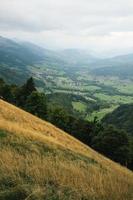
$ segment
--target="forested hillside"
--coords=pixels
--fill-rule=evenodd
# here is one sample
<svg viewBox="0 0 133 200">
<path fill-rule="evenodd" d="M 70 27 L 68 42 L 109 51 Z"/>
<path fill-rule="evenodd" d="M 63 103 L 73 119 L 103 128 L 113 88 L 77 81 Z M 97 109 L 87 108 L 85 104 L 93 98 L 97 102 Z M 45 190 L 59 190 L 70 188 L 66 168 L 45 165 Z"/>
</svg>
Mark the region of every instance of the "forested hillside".
<svg viewBox="0 0 133 200">
<path fill-rule="evenodd" d="M 102 121 L 107 124 L 111 124 L 116 126 L 117 128 L 122 129 L 128 132 L 128 134 L 133 136 L 133 104 L 124 104 L 120 106 L 111 113 L 106 115 L 103 119 Z"/>
</svg>

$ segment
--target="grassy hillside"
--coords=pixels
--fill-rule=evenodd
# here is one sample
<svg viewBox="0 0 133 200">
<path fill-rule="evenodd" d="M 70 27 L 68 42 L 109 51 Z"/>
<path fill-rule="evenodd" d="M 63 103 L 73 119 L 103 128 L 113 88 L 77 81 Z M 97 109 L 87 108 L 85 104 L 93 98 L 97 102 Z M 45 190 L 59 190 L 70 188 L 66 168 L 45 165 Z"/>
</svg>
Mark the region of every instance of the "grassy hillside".
<svg viewBox="0 0 133 200">
<path fill-rule="evenodd" d="M 122 167 L 97 153 L 80 142 L 59 129 L 48 123 L 39 119 L 36 117 L 19 109 L 12 105 L 0 100 L 0 200 L 44 200 L 42 199 L 50 200 L 119 200 L 131 200 L 133 197 L 133 173 Z"/>
</svg>

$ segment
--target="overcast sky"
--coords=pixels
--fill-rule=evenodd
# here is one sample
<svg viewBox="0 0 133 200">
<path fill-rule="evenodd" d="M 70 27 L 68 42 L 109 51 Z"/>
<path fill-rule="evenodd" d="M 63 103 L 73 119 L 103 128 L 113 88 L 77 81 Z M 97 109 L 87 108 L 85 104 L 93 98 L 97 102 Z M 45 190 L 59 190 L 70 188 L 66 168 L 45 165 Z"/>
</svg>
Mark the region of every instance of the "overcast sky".
<svg viewBox="0 0 133 200">
<path fill-rule="evenodd" d="M 3 36 L 25 40 L 34 42 L 47 48 L 79 48 L 88 49 L 89 51 L 98 55 L 112 55 L 124 53 L 133 52 L 133 0 L 0 0 L 0 35 Z"/>
</svg>

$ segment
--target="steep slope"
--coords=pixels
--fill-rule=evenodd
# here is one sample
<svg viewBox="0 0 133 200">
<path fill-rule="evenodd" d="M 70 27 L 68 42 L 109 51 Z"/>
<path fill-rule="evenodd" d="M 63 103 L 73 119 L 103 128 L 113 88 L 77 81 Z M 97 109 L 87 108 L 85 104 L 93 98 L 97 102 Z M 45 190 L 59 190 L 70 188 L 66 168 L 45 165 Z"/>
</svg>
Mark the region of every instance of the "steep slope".
<svg viewBox="0 0 133 200">
<path fill-rule="evenodd" d="M 133 104 L 123 104 L 125 105 L 121 105 L 111 113 L 107 114 L 103 119 L 103 122 L 107 124 L 115 125 L 117 128 L 122 129 L 126 131 L 130 134 L 133 135 Z"/>
<path fill-rule="evenodd" d="M 41 61 L 43 58 L 43 54 L 38 53 L 37 49 L 33 51 L 25 45 L 24 44 L 20 44 L 9 39 L 2 37 L 0 37 L 0 76 L 9 82 L 14 83 L 23 83 L 23 81 L 29 77 L 29 73 L 30 73 L 27 67 L 29 65 L 31 65 Z"/>
<path fill-rule="evenodd" d="M 13 67 L 18 66 L 16 67 L 25 66 L 31 64 L 33 64 L 42 60 L 44 55 L 42 50 L 36 47 L 36 48 L 34 47 L 32 51 L 30 47 L 24 43 L 18 43 L 12 40 L 2 37 L 0 37 L 0 63 L 2 64 L 9 65 L 11 67 Z"/>
<path fill-rule="evenodd" d="M 131 200 L 133 197 L 133 173 L 99 154 L 59 129 L 49 123 L 45 122 L 30 114 L 21 110 L 14 106 L 0 100 L 0 200 L 22 200 L 26 199 L 29 200 L 44 200 L 42 199 L 51 200 L 82 200 Z"/>
</svg>

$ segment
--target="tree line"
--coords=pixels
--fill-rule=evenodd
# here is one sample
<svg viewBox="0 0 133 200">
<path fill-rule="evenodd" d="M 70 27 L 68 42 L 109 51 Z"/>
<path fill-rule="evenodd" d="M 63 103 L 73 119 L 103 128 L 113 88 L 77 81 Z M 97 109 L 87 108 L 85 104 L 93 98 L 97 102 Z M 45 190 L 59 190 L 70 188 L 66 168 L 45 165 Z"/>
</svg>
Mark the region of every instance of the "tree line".
<svg viewBox="0 0 133 200">
<path fill-rule="evenodd" d="M 93 121 L 89 122 L 71 115 L 67 110 L 60 106 L 55 104 L 54 106 L 48 106 L 48 101 L 47 97 L 44 93 L 40 92 L 36 89 L 34 81 L 32 77 L 26 81 L 26 83 L 21 86 L 16 85 L 8 84 L 2 79 L 0 79 L 0 98 L 21 108 L 43 119 L 48 121 L 67 132 L 84 143 L 90 146 L 94 149 L 113 160 L 133 170 L 133 137 L 129 137 L 127 133 L 123 131 L 112 126 L 106 126 L 106 127 L 95 118 Z"/>
</svg>

